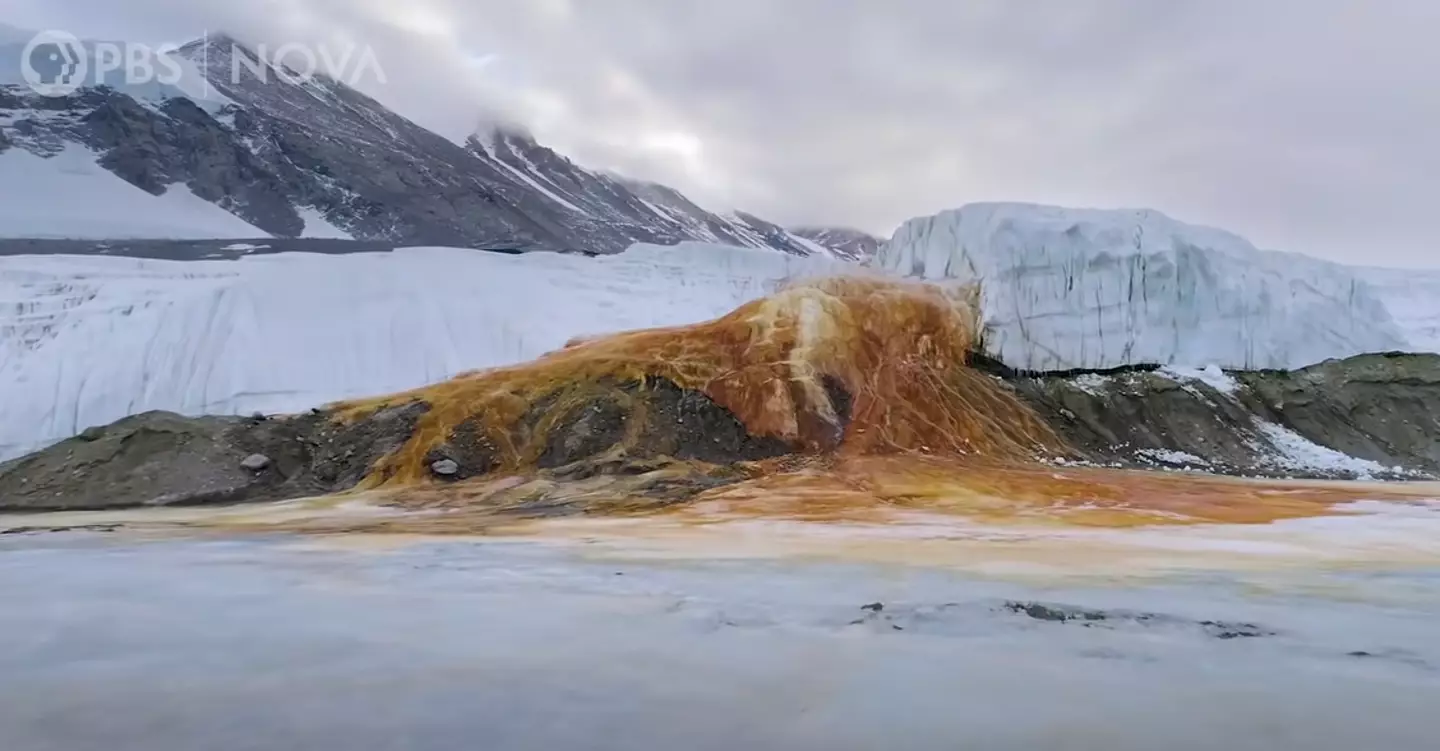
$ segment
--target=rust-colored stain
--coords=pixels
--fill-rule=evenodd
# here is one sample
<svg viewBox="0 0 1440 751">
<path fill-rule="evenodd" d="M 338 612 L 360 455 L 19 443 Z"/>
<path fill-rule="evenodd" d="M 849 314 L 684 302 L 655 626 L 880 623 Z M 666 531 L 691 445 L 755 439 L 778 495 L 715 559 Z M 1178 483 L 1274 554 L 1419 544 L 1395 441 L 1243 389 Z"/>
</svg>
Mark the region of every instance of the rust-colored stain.
<svg viewBox="0 0 1440 751">
<path fill-rule="evenodd" d="M 524 470 L 543 450 L 547 430 L 573 407 L 617 392 L 617 385 L 655 376 L 703 393 L 735 414 L 752 435 L 779 438 L 806 452 L 851 455 L 902 453 L 1023 460 L 1070 453 L 1051 428 L 995 379 L 965 366 L 978 334 L 971 289 L 954 291 L 927 284 L 844 277 L 806 282 L 742 306 L 722 318 L 689 326 L 634 331 L 583 340 L 524 364 L 475 372 L 409 392 L 333 405 L 341 419 L 357 419 L 385 406 L 419 399 L 432 405 L 412 439 L 372 473 L 368 487 L 415 485 L 427 480 L 425 455 L 464 421 L 480 417 L 507 470 Z M 841 435 L 834 434 L 842 421 L 824 385 L 828 379 L 842 387 L 851 397 L 851 417 Z M 544 413 L 533 431 L 517 431 L 514 427 L 543 399 Z"/>
<path fill-rule="evenodd" d="M 720 516 L 774 517 L 821 521 L 871 521 L 893 517 L 896 511 L 922 511 L 998 522 L 1113 527 L 1210 523 L 1253 524 L 1328 514 L 1338 505 L 1361 500 L 1407 500 L 1434 495 L 1397 486 L 1390 488 L 1368 485 L 1270 480 L 1245 480 L 1197 474 L 1019 464 L 967 462 L 916 456 L 849 457 L 825 469 L 774 474 L 700 495 L 695 504 Z"/>
<path fill-rule="evenodd" d="M 516 510 L 515 498 L 543 497 L 589 515 L 664 514 L 698 523 L 722 519 L 769 517 L 817 521 L 880 521 L 911 510 L 1005 523 L 1113 527 L 1215 523 L 1256 524 L 1328 514 L 1346 501 L 1412 498 L 1407 489 L 1306 482 L 1236 480 L 1205 475 L 1081 468 L 1055 460 L 1078 455 L 1002 382 L 966 365 L 978 337 L 975 288 L 949 289 L 913 282 L 848 277 L 802 282 L 710 322 L 577 340 L 532 362 L 471 373 L 411 392 L 332 405 L 339 420 L 359 419 L 384 406 L 420 399 L 432 405 L 408 443 L 378 463 L 361 487 L 391 505 L 436 513 L 367 520 L 365 530 L 472 533 L 500 523 L 494 515 Z M 699 493 L 676 507 L 639 496 L 630 478 L 602 476 L 563 484 L 547 480 L 534 470 L 549 431 L 570 409 L 604 396 L 629 399 L 641 411 L 644 400 L 618 394 L 618 384 L 641 382 L 658 376 L 703 393 L 735 414 L 752 435 L 780 438 L 794 447 L 797 455 L 743 465 L 740 481 Z M 444 487 L 431 482 L 425 456 L 465 421 L 479 422 L 501 465 L 486 478 Z M 843 420 L 826 384 L 838 384 L 849 396 L 850 420 Z M 682 477 L 710 471 L 690 462 L 655 471 Z"/>
</svg>

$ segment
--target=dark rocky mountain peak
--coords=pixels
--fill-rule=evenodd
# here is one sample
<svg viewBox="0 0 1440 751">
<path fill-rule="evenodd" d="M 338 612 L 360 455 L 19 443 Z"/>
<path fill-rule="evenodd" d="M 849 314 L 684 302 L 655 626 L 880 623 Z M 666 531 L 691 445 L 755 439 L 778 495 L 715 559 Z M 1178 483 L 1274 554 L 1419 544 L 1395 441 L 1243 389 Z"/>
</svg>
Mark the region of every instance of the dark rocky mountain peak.
<svg viewBox="0 0 1440 751">
<path fill-rule="evenodd" d="M 839 255 L 849 260 L 863 261 L 874 257 L 884 241 L 877 237 L 860 230 L 843 227 L 804 226 L 790 228 L 791 233 L 831 249 Z"/>
<path fill-rule="evenodd" d="M 95 152 L 97 164 L 155 196 L 180 186 L 242 218 L 264 235 L 303 237 L 323 223 L 359 239 L 409 244 L 543 249 L 614 253 L 638 242 L 665 244 L 698 241 L 771 249 L 799 255 L 826 254 L 823 247 L 750 215 L 721 216 L 703 209 L 669 187 L 628 181 L 581 166 L 539 142 L 525 128 L 509 123 L 491 125 L 459 145 L 392 111 L 373 98 L 341 82 L 322 76 L 306 77 L 277 68 L 232 35 L 217 32 L 182 47 L 175 54 L 188 64 L 187 80 L 177 86 L 103 86 L 82 88 L 66 97 L 42 98 L 20 84 L 0 84 L 0 152 L 17 146 L 47 157 L 75 143 Z"/>
</svg>

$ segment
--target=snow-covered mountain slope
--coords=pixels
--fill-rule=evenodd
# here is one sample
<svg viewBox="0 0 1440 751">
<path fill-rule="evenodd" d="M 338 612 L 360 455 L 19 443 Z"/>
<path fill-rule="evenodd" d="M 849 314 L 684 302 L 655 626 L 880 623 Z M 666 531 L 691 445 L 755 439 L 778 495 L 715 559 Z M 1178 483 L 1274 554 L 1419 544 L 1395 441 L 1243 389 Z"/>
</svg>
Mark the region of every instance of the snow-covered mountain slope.
<svg viewBox="0 0 1440 751">
<path fill-rule="evenodd" d="M 789 231 L 795 235 L 809 240 L 832 250 L 837 256 L 848 260 L 867 261 L 876 255 L 883 240 L 860 230 L 841 227 L 792 227 Z"/>
<path fill-rule="evenodd" d="M 284 237 L 338 236 L 412 244 L 618 252 L 636 242 L 671 244 L 689 240 L 765 248 L 798 255 L 831 255 L 822 247 L 755 218 L 720 217 L 693 206 L 680 214 L 645 201 L 621 180 L 582 168 L 515 130 L 499 130 L 478 136 L 463 147 L 427 130 L 342 83 L 325 77 L 302 80 L 282 74 L 260 59 L 252 49 L 224 35 L 210 35 L 165 58 L 183 73 L 174 84 L 128 84 L 117 77 L 61 97 L 41 97 L 22 83 L 19 58 L 23 35 L 0 36 L 0 153 L 17 148 L 45 157 L 82 147 L 95 153 L 95 164 L 156 197 L 177 183 L 262 231 L 256 234 Z M 41 233 L 53 237 L 71 232 L 63 222 Z M 0 235 L 18 236 L 19 230 L 0 227 Z"/>
<path fill-rule="evenodd" d="M 214 204 L 198 197 L 183 183 L 170 186 L 157 197 L 127 182 L 96 164 L 96 155 L 83 146 L 73 144 L 46 159 L 18 147 L 0 154 L 0 237 L 121 239 L 128 238 L 264 238 L 267 234 Z"/>
<path fill-rule="evenodd" d="M 23 86 L 0 84 L 0 147 L 22 148 L 43 157 L 78 144 L 97 153 L 97 164 L 156 196 L 177 183 L 271 235 L 286 237 L 341 233 L 362 239 L 481 246 L 486 245 L 566 247 L 565 228 L 547 214 L 507 200 L 502 192 L 508 181 L 459 146 L 407 120 L 346 85 L 324 78 L 297 80 L 260 61 L 253 50 L 225 36 L 213 35 L 182 48 L 174 56 L 203 74 L 200 87 L 209 97 L 148 96 L 131 88 L 87 87 L 64 97 L 42 97 Z"/>
<path fill-rule="evenodd" d="M 684 241 L 697 241 L 743 247 L 767 248 L 797 255 L 833 255 L 826 249 L 789 234 L 785 229 L 746 214 L 718 215 L 700 207 L 672 188 L 587 169 L 539 143 L 528 132 L 513 126 L 493 126 L 472 136 L 466 144 L 476 156 L 512 179 L 521 188 L 537 194 L 570 213 L 572 222 L 590 224 L 592 236 L 613 236 L 620 241 L 671 244 Z"/>
<path fill-rule="evenodd" d="M 1394 320 L 1381 295 L 1350 268 L 1296 254 L 1260 251 L 1243 238 L 1221 230 L 1185 224 L 1153 211 L 1068 209 L 1020 204 L 977 204 L 906 222 L 878 254 L 877 266 L 911 276 L 982 282 L 988 350 L 1013 367 L 1031 369 L 1104 368 L 1140 362 L 1244 368 L 1290 368 L 1357 353 L 1417 349 Z"/>
<path fill-rule="evenodd" d="M 192 414 L 299 411 L 337 399 L 415 387 L 471 369 L 526 360 L 564 345 L 572 337 L 708 319 L 773 290 L 786 279 L 856 270 L 854 264 L 758 250 L 684 244 L 671 247 L 640 245 L 620 254 L 596 257 L 551 253 L 507 254 L 433 248 L 336 256 L 292 254 L 247 257 L 238 261 L 169 262 L 113 257 L 35 256 L 0 257 L 0 458 L 12 456 L 133 413 L 160 408 Z"/>
</svg>

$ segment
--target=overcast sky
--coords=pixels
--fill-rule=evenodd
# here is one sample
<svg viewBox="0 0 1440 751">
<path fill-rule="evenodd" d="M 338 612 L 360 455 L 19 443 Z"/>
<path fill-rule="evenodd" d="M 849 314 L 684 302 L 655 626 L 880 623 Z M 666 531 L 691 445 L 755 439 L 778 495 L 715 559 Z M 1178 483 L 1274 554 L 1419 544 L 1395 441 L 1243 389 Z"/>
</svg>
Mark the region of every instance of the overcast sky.
<svg viewBox="0 0 1440 751">
<path fill-rule="evenodd" d="M 387 82 L 366 74 L 358 85 L 419 123 L 460 139 L 488 112 L 522 121 L 542 141 L 584 164 L 669 183 L 716 208 L 738 207 L 780 222 L 851 225 L 887 236 L 903 219 L 974 201 L 1012 200 L 1092 207 L 1151 207 L 1186 221 L 1223 226 L 1265 246 L 1358 263 L 1440 267 L 1434 205 L 1440 194 L 1440 2 L 1431 0 L 440 0 L 0 0 L 0 20 L 30 28 L 58 28 L 89 37 L 168 41 L 222 28 L 254 41 L 340 44 L 347 38 L 373 47 Z"/>
</svg>

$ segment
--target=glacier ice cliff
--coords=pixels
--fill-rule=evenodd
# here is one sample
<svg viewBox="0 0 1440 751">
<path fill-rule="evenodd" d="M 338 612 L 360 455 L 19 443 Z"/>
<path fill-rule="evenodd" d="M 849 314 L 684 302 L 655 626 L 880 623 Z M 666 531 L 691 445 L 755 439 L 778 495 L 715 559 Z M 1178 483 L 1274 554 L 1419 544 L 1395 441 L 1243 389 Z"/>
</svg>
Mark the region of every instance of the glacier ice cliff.
<svg viewBox="0 0 1440 751">
<path fill-rule="evenodd" d="M 690 243 L 669 247 L 638 245 L 621 254 L 593 258 L 547 252 L 512 255 L 458 249 L 414 248 L 387 253 L 254 255 L 237 260 L 164 261 L 114 257 L 42 256 L 0 257 L 0 459 L 15 456 L 131 414 L 158 409 L 190 414 L 240 414 L 300 411 L 339 399 L 413 388 L 468 370 L 523 361 L 560 347 L 575 336 L 706 320 L 773 291 L 786 279 L 857 269 L 853 264 L 759 250 Z"/>
<path fill-rule="evenodd" d="M 1412 350 L 1424 352 L 1440 352 L 1440 270 L 1419 270 L 1371 267 L 1356 268 L 1356 273 L 1377 292 L 1404 333 Z"/>
<path fill-rule="evenodd" d="M 876 265 L 905 275 L 982 282 L 988 351 L 1013 367 L 1025 369 L 1104 368 L 1143 363 L 1242 368 L 1296 368 L 1331 358 L 1383 351 L 1429 351 L 1435 337 L 1409 333 L 1396 321 L 1377 288 L 1349 267 L 1297 254 L 1260 250 L 1241 237 L 1221 230 L 1186 224 L 1151 210 L 1083 210 L 1021 204 L 974 204 L 905 222 L 878 254 Z M 1421 313 L 1409 312 L 1406 321 L 1424 322 Z"/>
</svg>

